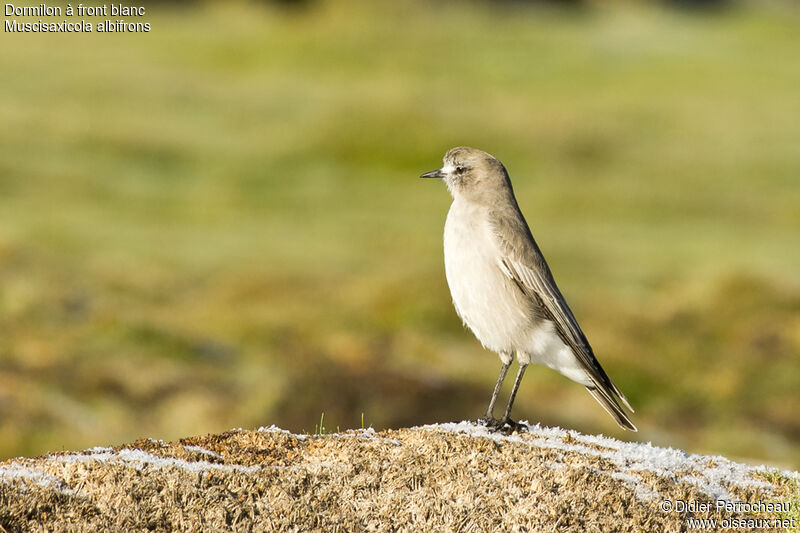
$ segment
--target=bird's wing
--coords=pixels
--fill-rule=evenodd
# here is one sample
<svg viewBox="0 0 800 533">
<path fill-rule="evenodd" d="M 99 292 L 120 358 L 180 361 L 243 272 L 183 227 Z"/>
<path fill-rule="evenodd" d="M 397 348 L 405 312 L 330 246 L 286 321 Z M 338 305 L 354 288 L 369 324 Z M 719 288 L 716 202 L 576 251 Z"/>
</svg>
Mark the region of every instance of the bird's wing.
<svg viewBox="0 0 800 533">
<path fill-rule="evenodd" d="M 492 212 L 490 218 L 500 253 L 499 266 L 506 276 L 513 280 L 522 291 L 542 306 L 549 317 L 554 323 L 558 334 L 565 344 L 570 347 L 580 363 L 597 387 L 605 392 L 613 391 L 628 408 L 632 410 L 626 398 L 604 371 L 595 357 L 591 347 L 555 282 L 551 272 L 528 227 L 519 209 Z"/>
</svg>

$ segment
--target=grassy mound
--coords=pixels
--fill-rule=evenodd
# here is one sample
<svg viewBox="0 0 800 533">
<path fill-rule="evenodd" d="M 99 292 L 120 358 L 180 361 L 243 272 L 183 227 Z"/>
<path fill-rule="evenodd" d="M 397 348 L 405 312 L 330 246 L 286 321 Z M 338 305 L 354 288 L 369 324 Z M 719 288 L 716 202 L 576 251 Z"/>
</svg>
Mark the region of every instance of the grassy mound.
<svg viewBox="0 0 800 533">
<path fill-rule="evenodd" d="M 735 463 L 721 457 L 689 455 L 682 451 L 534 426 L 526 433 L 508 436 L 492 434 L 470 422 L 377 432 L 372 429 L 325 435 L 297 435 L 272 427 L 255 431 L 237 430 L 167 443 L 150 439 L 115 448 L 101 448 L 7 461 L 0 466 L 0 523 L 5 531 L 50 530 L 149 530 L 382 531 L 487 531 L 496 529 L 522 531 L 678 531 L 686 528 L 688 519 L 734 520 L 781 519 L 791 522 L 792 516 L 781 511 L 769 512 L 718 508 L 716 501 L 781 503 L 797 512 L 797 474 Z M 695 502 L 695 513 L 664 511 L 664 502 Z"/>
</svg>

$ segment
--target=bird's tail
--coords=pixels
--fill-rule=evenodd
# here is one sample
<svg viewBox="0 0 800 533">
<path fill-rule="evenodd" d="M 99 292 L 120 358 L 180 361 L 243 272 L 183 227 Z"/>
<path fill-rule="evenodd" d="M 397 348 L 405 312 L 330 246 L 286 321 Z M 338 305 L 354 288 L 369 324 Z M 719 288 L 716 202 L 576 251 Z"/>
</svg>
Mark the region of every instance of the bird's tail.
<svg viewBox="0 0 800 533">
<path fill-rule="evenodd" d="M 603 387 L 587 386 L 586 388 L 590 393 L 600 404 L 615 420 L 622 428 L 634 431 L 639 431 L 636 427 L 609 390 Z M 628 408 L 633 411 L 626 399 L 620 393 L 620 397 Z"/>
</svg>

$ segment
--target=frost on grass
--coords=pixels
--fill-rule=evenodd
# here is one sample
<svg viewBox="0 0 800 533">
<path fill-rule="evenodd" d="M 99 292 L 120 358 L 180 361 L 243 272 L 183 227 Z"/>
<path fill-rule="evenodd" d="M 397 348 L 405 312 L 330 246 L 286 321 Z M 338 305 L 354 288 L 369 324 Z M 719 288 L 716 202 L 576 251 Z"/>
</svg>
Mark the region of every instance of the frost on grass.
<svg viewBox="0 0 800 533">
<path fill-rule="evenodd" d="M 168 468 L 173 467 L 196 473 L 211 470 L 239 470 L 250 473 L 258 467 L 252 466 L 245 466 L 234 464 L 219 464 L 206 461 L 190 461 L 168 457 L 162 457 L 141 450 L 124 448 L 116 452 L 104 452 L 84 454 L 75 454 L 58 456 L 53 458 L 57 462 L 69 463 L 82 462 L 117 463 L 132 467 L 138 470 L 142 470 L 149 467 L 154 468 Z M 204 453 L 220 457 L 213 452 L 198 447 L 184 446 L 185 450 L 196 451 L 200 448 Z"/>
<path fill-rule="evenodd" d="M 255 431 L 237 430 L 168 443 L 147 439 L 116 448 L 98 448 L 31 459 L 16 459 L 0 464 L 0 526 L 10 531 L 59 529 L 67 519 L 73 531 L 115 530 L 375 530 L 441 531 L 446 530 L 677 531 L 685 527 L 685 515 L 660 512 L 659 500 L 713 501 L 716 497 L 749 502 L 792 497 L 781 479 L 796 479 L 796 473 L 780 473 L 773 485 L 752 477 L 767 468 L 742 465 L 720 457 L 694 456 L 681 451 L 530 425 L 527 432 L 504 437 L 468 422 L 378 432 L 370 428 L 325 435 L 297 435 L 273 426 Z M 708 512 L 695 514 L 695 518 L 735 517 L 711 506 Z"/>
<path fill-rule="evenodd" d="M 183 447 L 186 450 L 199 453 L 205 455 L 218 459 L 222 460 L 224 458 L 220 454 L 206 449 L 200 446 L 195 446 L 187 445 Z"/>
<path fill-rule="evenodd" d="M 59 492 L 68 494 L 72 492 L 61 479 L 32 468 L 28 468 L 18 463 L 11 463 L 0 467 L 0 481 L 7 484 L 19 481 L 28 482 L 38 487 L 49 488 Z M 22 490 L 26 490 L 23 486 Z"/>
<path fill-rule="evenodd" d="M 612 477 L 625 481 L 633 488 L 638 498 L 645 500 L 655 500 L 659 496 L 652 482 L 663 477 L 676 482 L 693 485 L 712 500 L 733 501 L 737 499 L 727 490 L 732 486 L 747 489 L 770 489 L 772 485 L 753 475 L 769 472 L 766 466 L 752 466 L 734 462 L 720 456 L 706 456 L 689 454 L 682 450 L 657 447 L 649 443 L 624 442 L 599 435 L 586 435 L 562 429 L 527 424 L 527 436 L 516 435 L 507 436 L 490 432 L 485 428 L 470 422 L 462 422 L 429 426 L 425 429 L 439 429 L 473 436 L 524 443 L 544 449 L 551 449 L 563 452 L 572 452 L 588 457 L 598 457 L 609 461 L 617 468 Z M 656 476 L 643 477 L 641 473 L 651 473 Z M 796 473 L 785 472 L 789 476 Z"/>
<path fill-rule="evenodd" d="M 244 466 L 236 464 L 218 464 L 205 461 L 191 461 L 170 457 L 158 456 L 143 450 L 125 448 L 115 451 L 111 448 L 96 447 L 81 452 L 50 456 L 46 459 L 14 461 L 0 466 L 0 482 L 11 484 L 18 482 L 28 483 L 44 488 L 51 488 L 63 494 L 72 494 L 76 491 L 68 487 L 66 480 L 48 472 L 40 466 L 45 461 L 50 463 L 71 464 L 86 463 L 123 465 L 140 471 L 149 468 L 161 469 L 168 468 L 176 468 L 196 473 L 214 470 L 219 471 L 238 470 L 244 472 L 253 472 L 258 466 Z M 184 446 L 185 450 L 202 453 L 222 460 L 220 455 L 198 446 Z M 162 447 L 167 446 L 161 441 L 148 440 Z"/>
</svg>

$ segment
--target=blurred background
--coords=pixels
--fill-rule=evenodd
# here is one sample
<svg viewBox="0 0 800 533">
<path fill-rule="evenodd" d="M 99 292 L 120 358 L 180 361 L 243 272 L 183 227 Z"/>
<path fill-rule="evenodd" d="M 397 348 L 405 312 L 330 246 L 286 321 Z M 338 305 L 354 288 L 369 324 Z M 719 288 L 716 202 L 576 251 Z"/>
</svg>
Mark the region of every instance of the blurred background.
<svg viewBox="0 0 800 533">
<path fill-rule="evenodd" d="M 329 431 L 371 426 L 382 428 L 477 418 L 483 414 L 501 363 L 463 328 L 452 307 L 443 269 L 441 237 L 450 198 L 442 183 L 418 180 L 419 173 L 438 168 L 445 150 L 464 143 L 500 157 L 511 173 L 521 206 L 565 294 L 603 365 L 635 406 L 639 434 L 623 433 L 583 389 L 542 366 L 528 371 L 514 410 L 517 418 L 797 469 L 800 464 L 800 12 L 795 2 L 595 2 L 310 0 L 305 2 L 146 2 L 149 34 L 0 34 L 0 458 L 119 443 L 145 437 L 165 439 L 274 424 L 297 432 Z"/>
</svg>

